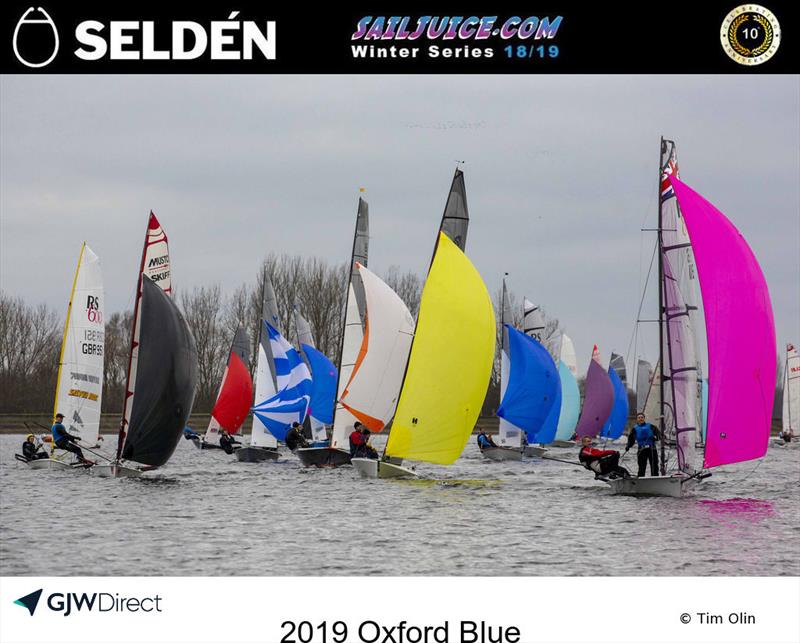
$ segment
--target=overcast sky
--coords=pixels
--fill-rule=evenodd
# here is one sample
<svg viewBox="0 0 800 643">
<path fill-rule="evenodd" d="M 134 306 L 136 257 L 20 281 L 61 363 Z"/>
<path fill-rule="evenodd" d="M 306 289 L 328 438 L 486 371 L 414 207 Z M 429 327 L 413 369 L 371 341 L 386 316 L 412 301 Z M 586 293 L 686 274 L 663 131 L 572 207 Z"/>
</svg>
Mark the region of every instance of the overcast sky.
<svg viewBox="0 0 800 643">
<path fill-rule="evenodd" d="M 543 305 L 548 314 L 558 317 L 575 342 L 582 369 L 596 341 L 606 361 L 611 350 L 627 353 L 654 236 L 639 229 L 655 226 L 659 136 L 676 140 L 682 179 L 723 210 L 748 240 L 768 277 L 779 340 L 800 342 L 800 83 L 797 77 L 743 76 L 632 77 L 540 76 L 131 77 L 27 76 L 1 78 L 0 284 L 6 292 L 65 310 L 80 243 L 85 239 L 102 259 L 108 313 L 130 306 L 148 211 L 153 208 L 169 235 L 174 283 L 179 289 L 219 282 L 227 292 L 253 278 L 263 256 L 271 251 L 323 256 L 337 263 L 349 257 L 359 187 L 365 187 L 371 215 L 370 267 L 380 273 L 391 265 L 425 273 L 456 160 L 463 160 L 471 219 L 467 251 L 493 293 L 507 271 L 510 289 Z M 639 352 L 653 359 L 658 347 L 644 340 Z M 655 298 L 649 297 L 644 317 L 655 315 Z"/>
</svg>

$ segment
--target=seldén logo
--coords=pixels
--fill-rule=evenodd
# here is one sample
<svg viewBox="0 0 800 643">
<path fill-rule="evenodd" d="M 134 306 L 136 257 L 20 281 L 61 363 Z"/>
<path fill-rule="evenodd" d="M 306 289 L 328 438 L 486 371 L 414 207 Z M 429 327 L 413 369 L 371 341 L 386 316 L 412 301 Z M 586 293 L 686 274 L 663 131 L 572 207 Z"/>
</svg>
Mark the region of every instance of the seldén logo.
<svg viewBox="0 0 800 643">
<path fill-rule="evenodd" d="M 37 607 L 40 598 L 43 591 L 43 589 L 39 589 L 14 601 L 14 604 L 25 607 L 29 612 L 31 616 L 33 616 Z"/>
<path fill-rule="evenodd" d="M 119 612 L 138 613 L 163 612 L 162 597 L 158 595 L 141 597 L 125 597 L 107 592 L 79 593 L 70 592 L 66 593 L 55 592 L 48 595 L 46 602 L 47 607 L 52 611 L 61 613 L 66 617 L 78 612 Z M 44 589 L 39 589 L 14 601 L 15 604 L 26 608 L 33 617 Z"/>
<path fill-rule="evenodd" d="M 268 61 L 276 59 L 276 22 L 271 20 L 241 20 L 239 11 L 231 11 L 226 19 L 203 22 L 191 20 L 160 21 L 131 19 L 127 20 L 88 19 L 78 23 L 73 34 L 74 42 L 69 42 L 69 34 L 64 35 L 64 45 L 78 61 L 89 63 L 100 61 L 127 61 L 160 62 L 179 61 L 184 63 L 194 61 Z M 48 12 L 43 7 L 30 7 L 21 16 L 14 31 L 12 45 L 15 56 L 22 65 L 36 69 L 46 67 L 56 59 L 61 45 L 58 28 Z"/>
</svg>

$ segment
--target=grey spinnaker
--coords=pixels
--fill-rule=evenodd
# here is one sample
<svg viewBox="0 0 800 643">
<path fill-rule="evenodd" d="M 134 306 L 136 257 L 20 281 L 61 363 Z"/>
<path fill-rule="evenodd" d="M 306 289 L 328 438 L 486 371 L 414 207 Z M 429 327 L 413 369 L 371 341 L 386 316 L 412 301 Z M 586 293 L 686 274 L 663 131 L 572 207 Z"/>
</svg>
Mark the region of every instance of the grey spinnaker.
<svg viewBox="0 0 800 643">
<path fill-rule="evenodd" d="M 461 250 L 465 251 L 466 242 L 469 223 L 469 216 L 463 172 L 457 168 L 454 175 L 445 208 L 440 228 Z"/>
<path fill-rule="evenodd" d="M 195 394 L 198 366 L 195 342 L 183 317 L 174 302 L 146 276 L 142 276 L 142 299 L 140 313 L 140 335 L 138 361 L 136 376 L 136 395 L 134 399 L 129 427 L 121 458 L 154 467 L 164 465 L 175 450 L 191 412 Z"/>
</svg>

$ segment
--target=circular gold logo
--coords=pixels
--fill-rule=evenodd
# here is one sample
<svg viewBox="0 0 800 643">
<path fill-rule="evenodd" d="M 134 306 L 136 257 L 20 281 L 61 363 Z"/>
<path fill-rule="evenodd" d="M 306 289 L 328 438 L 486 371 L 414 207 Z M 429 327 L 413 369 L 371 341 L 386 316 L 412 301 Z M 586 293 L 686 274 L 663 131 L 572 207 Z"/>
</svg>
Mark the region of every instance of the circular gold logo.
<svg viewBox="0 0 800 643">
<path fill-rule="evenodd" d="M 762 6 L 753 4 L 745 4 L 737 7 L 726 16 L 721 26 L 720 37 L 723 49 L 730 58 L 740 64 L 748 66 L 757 65 L 765 62 L 773 56 L 779 47 L 781 35 L 779 22 L 772 12 Z"/>
</svg>

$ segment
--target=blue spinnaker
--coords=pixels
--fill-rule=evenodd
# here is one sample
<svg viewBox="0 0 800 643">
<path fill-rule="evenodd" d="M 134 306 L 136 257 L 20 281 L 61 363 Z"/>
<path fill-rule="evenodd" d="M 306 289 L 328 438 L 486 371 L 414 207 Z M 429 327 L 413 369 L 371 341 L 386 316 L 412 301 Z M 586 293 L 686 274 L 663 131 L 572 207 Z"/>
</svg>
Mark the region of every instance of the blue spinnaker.
<svg viewBox="0 0 800 643">
<path fill-rule="evenodd" d="M 616 439 L 622 436 L 628 419 L 629 407 L 627 391 L 625 386 L 614 368 L 609 367 L 608 371 L 614 390 L 614 402 L 611 413 L 599 436 L 609 439 Z"/>
<path fill-rule="evenodd" d="M 333 363 L 321 352 L 306 343 L 300 345 L 310 365 L 312 378 L 311 399 L 309 413 L 312 417 L 324 424 L 332 424 L 337 382 L 337 370 Z"/>
<path fill-rule="evenodd" d="M 548 350 L 536 340 L 507 324 L 509 344 L 509 354 L 511 365 L 508 384 L 502 401 L 496 414 L 526 431 L 529 442 L 537 442 L 537 434 L 545 429 L 554 433 L 556 428 L 546 427 L 553 406 L 559 401 L 561 384 L 558 372 Z M 550 418 L 550 424 L 556 426 L 556 418 Z"/>
<path fill-rule="evenodd" d="M 580 392 L 577 380 L 564 361 L 559 360 L 558 371 L 561 383 L 561 406 L 555 438 L 557 440 L 566 441 L 571 439 L 574 433 L 579 418 L 580 410 Z"/>
</svg>

